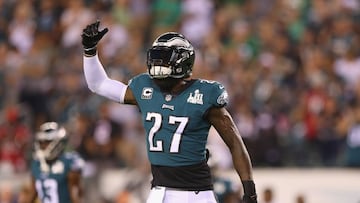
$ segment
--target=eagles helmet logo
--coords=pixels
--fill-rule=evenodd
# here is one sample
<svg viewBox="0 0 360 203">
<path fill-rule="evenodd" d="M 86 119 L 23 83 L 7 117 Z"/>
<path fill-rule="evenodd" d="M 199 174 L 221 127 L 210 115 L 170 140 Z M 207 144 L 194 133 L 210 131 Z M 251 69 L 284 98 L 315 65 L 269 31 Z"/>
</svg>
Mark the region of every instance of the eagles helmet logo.
<svg viewBox="0 0 360 203">
<path fill-rule="evenodd" d="M 228 95 L 227 91 L 223 91 L 225 92 L 222 92 L 221 96 L 220 94 L 219 97 L 217 99 L 217 103 L 222 106 L 226 105 L 229 101 Z"/>
</svg>

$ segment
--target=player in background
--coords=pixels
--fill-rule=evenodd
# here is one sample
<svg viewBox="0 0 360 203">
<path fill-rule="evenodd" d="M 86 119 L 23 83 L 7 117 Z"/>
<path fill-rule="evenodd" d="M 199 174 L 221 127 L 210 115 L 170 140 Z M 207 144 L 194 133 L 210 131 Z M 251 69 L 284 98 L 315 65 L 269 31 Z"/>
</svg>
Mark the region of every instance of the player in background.
<svg viewBox="0 0 360 203">
<path fill-rule="evenodd" d="M 175 32 L 168 32 L 161 35 L 156 39 L 147 53 L 147 72 L 136 76 L 130 80 L 129 84 L 110 79 L 107 75 L 97 55 L 97 43 L 107 33 L 108 29 L 99 30 L 99 21 L 88 25 L 83 31 L 82 42 L 84 49 L 83 64 L 85 79 L 90 90 L 100 95 L 122 104 L 135 105 L 139 108 L 146 133 L 147 151 L 153 178 L 151 182 L 152 187 L 146 203 L 188 203 L 199 202 L 216 203 L 210 169 L 207 164 L 206 153 L 206 144 L 210 127 L 214 126 L 228 147 L 232 156 L 234 167 L 240 178 L 244 189 L 243 199 L 245 203 L 257 203 L 257 197 L 253 178 L 251 161 L 245 146 L 231 116 L 225 107 L 228 102 L 228 96 L 224 86 L 217 82 L 191 78 L 192 70 L 195 58 L 194 48 L 184 36 Z"/>
<path fill-rule="evenodd" d="M 75 152 L 71 151 L 67 152 L 64 151 L 67 143 L 68 136 L 66 130 L 57 123 L 55 122 L 46 122 L 40 126 L 39 130 L 35 136 L 34 153 L 31 165 L 31 171 L 32 181 L 30 191 L 29 200 L 26 202 L 33 203 L 37 199 L 43 203 L 80 203 L 82 197 L 81 174 L 84 164 L 84 160 Z"/>
</svg>

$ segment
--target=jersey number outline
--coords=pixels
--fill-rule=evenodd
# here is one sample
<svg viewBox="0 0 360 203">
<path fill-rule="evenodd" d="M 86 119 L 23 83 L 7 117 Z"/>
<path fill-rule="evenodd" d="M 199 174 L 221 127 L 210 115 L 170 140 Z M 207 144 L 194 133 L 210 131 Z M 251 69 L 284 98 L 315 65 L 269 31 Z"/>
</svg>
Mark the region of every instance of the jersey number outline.
<svg viewBox="0 0 360 203">
<path fill-rule="evenodd" d="M 58 190 L 58 185 L 56 180 L 52 179 L 46 179 L 42 181 L 40 180 L 36 180 L 36 183 L 35 183 L 39 196 L 43 203 L 58 203 L 59 201 L 59 197 L 57 192 Z"/>
<path fill-rule="evenodd" d="M 148 140 L 149 142 L 149 151 L 160 152 L 164 151 L 163 146 L 163 141 L 161 140 L 156 140 L 156 143 L 154 143 L 156 134 L 160 129 L 162 125 L 162 115 L 158 113 L 154 112 L 148 112 L 146 117 L 146 121 L 150 121 L 154 119 L 154 123 L 149 132 Z M 170 148 L 170 153 L 178 153 L 179 151 L 182 135 L 187 125 L 189 118 L 187 117 L 183 117 L 169 116 L 168 124 L 174 125 L 178 123 L 178 126 L 175 131 L 172 138 Z"/>
</svg>

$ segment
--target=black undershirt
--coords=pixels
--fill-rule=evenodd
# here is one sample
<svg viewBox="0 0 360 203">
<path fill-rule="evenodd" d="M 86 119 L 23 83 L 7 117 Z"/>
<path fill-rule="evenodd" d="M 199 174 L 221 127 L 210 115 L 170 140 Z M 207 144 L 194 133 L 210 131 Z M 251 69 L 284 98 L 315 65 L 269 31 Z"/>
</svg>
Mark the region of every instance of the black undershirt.
<svg viewBox="0 0 360 203">
<path fill-rule="evenodd" d="M 199 191 L 212 190 L 213 188 L 212 179 L 210 169 L 205 161 L 198 164 L 191 165 L 187 166 L 183 166 L 171 167 L 165 166 L 151 165 L 153 179 L 151 183 L 153 187 L 158 186 L 162 186 L 181 190 L 188 191 Z"/>
</svg>

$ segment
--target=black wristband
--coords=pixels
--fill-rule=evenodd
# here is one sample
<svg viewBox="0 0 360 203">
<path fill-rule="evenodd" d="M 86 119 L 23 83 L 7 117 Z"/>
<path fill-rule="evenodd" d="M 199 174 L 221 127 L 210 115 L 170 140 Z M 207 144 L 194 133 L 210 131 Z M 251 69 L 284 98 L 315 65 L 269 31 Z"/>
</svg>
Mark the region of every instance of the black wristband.
<svg viewBox="0 0 360 203">
<path fill-rule="evenodd" d="M 251 196 L 256 195 L 256 191 L 254 181 L 252 180 L 248 180 L 246 181 L 242 181 L 243 189 L 244 191 L 244 195 Z"/>
<path fill-rule="evenodd" d="M 84 48 L 84 55 L 90 57 L 91 56 L 95 56 L 97 52 L 97 47 L 95 46 L 91 48 Z"/>
</svg>

